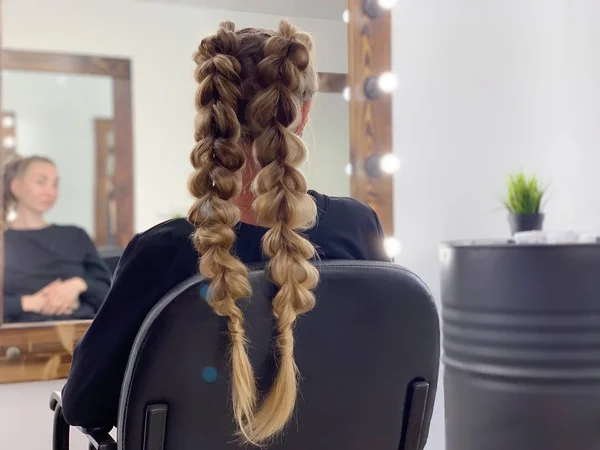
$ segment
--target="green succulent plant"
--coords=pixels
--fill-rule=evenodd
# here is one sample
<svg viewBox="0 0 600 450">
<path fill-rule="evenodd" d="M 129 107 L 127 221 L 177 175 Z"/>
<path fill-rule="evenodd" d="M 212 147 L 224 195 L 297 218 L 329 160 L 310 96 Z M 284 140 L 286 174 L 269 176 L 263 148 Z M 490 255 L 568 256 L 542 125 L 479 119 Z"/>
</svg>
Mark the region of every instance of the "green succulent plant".
<svg viewBox="0 0 600 450">
<path fill-rule="evenodd" d="M 508 176 L 507 182 L 508 194 L 507 199 L 503 202 L 508 211 L 512 214 L 536 214 L 540 213 L 546 191 L 546 187 L 542 186 L 538 178 L 535 176 L 528 177 L 522 172 Z"/>
</svg>

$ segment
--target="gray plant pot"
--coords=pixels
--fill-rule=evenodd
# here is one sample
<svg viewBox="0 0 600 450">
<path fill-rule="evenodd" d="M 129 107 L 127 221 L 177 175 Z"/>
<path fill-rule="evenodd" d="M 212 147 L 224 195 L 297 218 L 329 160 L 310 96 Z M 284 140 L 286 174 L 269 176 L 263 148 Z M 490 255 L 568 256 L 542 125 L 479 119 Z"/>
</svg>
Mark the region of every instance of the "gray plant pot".
<svg viewBox="0 0 600 450">
<path fill-rule="evenodd" d="M 443 328 L 446 435 L 446 450 L 600 450 L 600 244 L 550 245 L 524 245 L 472 243 L 449 243 L 442 249 L 441 282 Z"/>
<path fill-rule="evenodd" d="M 535 214 L 509 214 L 508 218 L 512 235 L 518 232 L 540 230 L 543 228 L 544 217 L 545 217 L 543 213 L 539 213 Z"/>
</svg>

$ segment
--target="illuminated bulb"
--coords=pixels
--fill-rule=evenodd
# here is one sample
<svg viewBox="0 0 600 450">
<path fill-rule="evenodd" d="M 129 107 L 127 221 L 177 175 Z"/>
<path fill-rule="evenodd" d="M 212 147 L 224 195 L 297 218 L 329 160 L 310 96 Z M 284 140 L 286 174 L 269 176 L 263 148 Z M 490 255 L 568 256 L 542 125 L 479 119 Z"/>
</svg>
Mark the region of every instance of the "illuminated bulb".
<svg viewBox="0 0 600 450">
<path fill-rule="evenodd" d="M 342 15 L 343 20 L 345 23 L 349 23 L 350 19 L 350 15 L 349 10 L 345 10 Z"/>
<path fill-rule="evenodd" d="M 9 115 L 5 115 L 3 118 L 2 123 L 3 128 L 7 129 L 12 128 L 13 128 L 15 124 L 14 117 Z"/>
<path fill-rule="evenodd" d="M 377 83 L 380 90 L 385 93 L 391 93 L 397 88 L 398 82 L 396 75 L 391 72 L 385 72 L 379 76 Z"/>
<path fill-rule="evenodd" d="M 349 162 L 346 166 L 345 171 L 348 176 L 351 176 L 353 172 L 352 168 L 352 164 L 350 163 Z"/>
<path fill-rule="evenodd" d="M 17 217 L 17 215 L 15 211 L 14 210 L 10 210 L 7 215 L 6 220 L 9 222 L 13 222 Z"/>
<path fill-rule="evenodd" d="M 400 159 L 393 153 L 389 153 L 382 156 L 380 160 L 380 168 L 382 172 L 388 174 L 392 174 L 398 171 L 401 165 Z"/>
<path fill-rule="evenodd" d="M 3 144 L 4 148 L 9 149 L 11 149 L 15 147 L 16 141 L 14 137 L 12 136 L 6 136 L 3 140 Z"/>
<path fill-rule="evenodd" d="M 386 9 L 390 9 L 394 7 L 397 3 L 397 0 L 378 0 L 378 3 L 381 8 Z"/>
<path fill-rule="evenodd" d="M 346 101 L 350 101 L 351 95 L 351 90 L 349 86 L 346 86 L 343 90 L 343 97 Z"/>
<path fill-rule="evenodd" d="M 385 251 L 390 258 L 393 258 L 399 255 L 401 251 L 401 244 L 396 238 L 392 237 L 388 237 L 386 238 L 385 238 L 383 243 Z"/>
</svg>

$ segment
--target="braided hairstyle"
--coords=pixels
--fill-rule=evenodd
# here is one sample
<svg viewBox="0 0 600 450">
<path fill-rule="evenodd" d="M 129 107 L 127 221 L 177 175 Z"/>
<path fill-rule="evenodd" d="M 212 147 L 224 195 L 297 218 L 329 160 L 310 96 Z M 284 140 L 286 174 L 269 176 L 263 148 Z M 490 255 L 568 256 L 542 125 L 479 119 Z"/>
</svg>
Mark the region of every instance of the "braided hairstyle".
<svg viewBox="0 0 600 450">
<path fill-rule="evenodd" d="M 306 180 L 298 169 L 307 157 L 307 147 L 296 133 L 301 123 L 303 107 L 317 90 L 318 80 L 311 56 L 312 40 L 308 34 L 300 32 L 286 21 L 281 21 L 278 31 L 249 28 L 236 31 L 232 22 L 222 23 L 217 33 L 204 39 L 193 57 L 196 64 L 195 78 L 199 84 L 196 96 L 195 146 L 190 157 L 195 171 L 189 181 L 189 189 L 196 200 L 189 211 L 188 220 L 195 225 L 194 244 L 200 256 L 199 272 L 211 281 L 208 302 L 216 313 L 227 318 L 231 347 L 232 393 L 233 414 L 241 437 L 246 443 L 263 444 L 283 430 L 293 413 L 297 395 L 298 373 L 294 359 L 293 325 L 298 315 L 310 311 L 315 305 L 313 290 L 318 283 L 318 271 L 309 261 L 315 254 L 314 246 L 298 232 L 311 227 L 316 219 L 316 203 L 308 194 Z M 255 199 L 253 206 L 260 225 L 269 228 L 263 240 L 263 251 L 270 259 L 267 270 L 279 289 L 271 307 L 277 322 L 276 346 L 279 370 L 271 390 L 259 401 L 254 373 L 248 355 L 244 329 L 244 316 L 236 301 L 251 295 L 246 266 L 230 253 L 235 239 L 234 226 L 239 222 L 239 211 L 234 202 L 242 188 L 242 171 L 246 164 L 254 164 L 259 170 L 251 186 Z"/>
</svg>

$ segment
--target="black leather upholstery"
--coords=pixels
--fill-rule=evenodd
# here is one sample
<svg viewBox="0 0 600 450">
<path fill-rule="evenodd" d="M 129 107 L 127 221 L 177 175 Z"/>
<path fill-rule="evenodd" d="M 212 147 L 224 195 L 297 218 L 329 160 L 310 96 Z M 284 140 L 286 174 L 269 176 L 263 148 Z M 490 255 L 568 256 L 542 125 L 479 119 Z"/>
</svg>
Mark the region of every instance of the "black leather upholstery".
<svg viewBox="0 0 600 450">
<path fill-rule="evenodd" d="M 415 275 L 396 265 L 381 263 L 353 262 L 330 262 L 320 264 L 321 282 L 316 292 L 317 308 L 300 318 L 296 328 L 296 360 L 302 375 L 301 390 L 294 419 L 283 436 L 268 449 L 284 450 L 416 450 L 424 447 L 432 412 L 439 366 L 439 331 L 437 311 L 428 289 Z M 229 398 L 226 327 L 224 319 L 216 316 L 203 299 L 207 283 L 200 277 L 194 277 L 176 288 L 156 305 L 140 330 L 130 358 L 121 396 L 118 432 L 119 449 L 163 449 L 172 450 L 223 450 L 240 448 L 234 440 Z M 262 267 L 249 271 L 254 293 L 252 302 L 244 306 L 252 362 L 263 390 L 269 388 L 275 369 L 272 347 L 273 326 L 270 302 L 276 289 L 266 281 Z M 415 414 L 409 418 L 408 407 L 412 398 Z M 417 384 L 415 392 L 409 392 L 413 383 L 422 380 L 429 382 Z"/>
<path fill-rule="evenodd" d="M 105 262 L 109 269 L 113 275 L 118 264 L 120 258 L 123 252 L 123 249 L 119 247 L 115 247 L 111 246 L 112 247 L 102 247 L 98 248 L 98 252 L 103 261 Z"/>
</svg>

